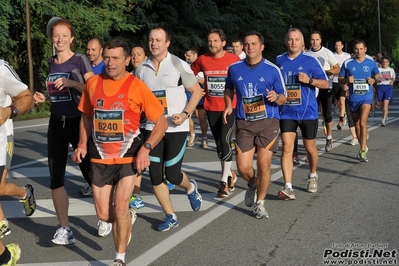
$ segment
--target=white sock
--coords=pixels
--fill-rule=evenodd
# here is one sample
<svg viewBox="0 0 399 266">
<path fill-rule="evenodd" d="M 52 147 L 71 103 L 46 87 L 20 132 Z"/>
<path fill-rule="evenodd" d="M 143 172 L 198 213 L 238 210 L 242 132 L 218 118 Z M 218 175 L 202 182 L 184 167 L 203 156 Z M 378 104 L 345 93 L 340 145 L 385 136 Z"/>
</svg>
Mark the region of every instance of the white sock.
<svg viewBox="0 0 399 266">
<path fill-rule="evenodd" d="M 330 134 L 328 137 L 327 135 L 327 138 L 328 140 L 333 138 L 332 137 Z"/>
<path fill-rule="evenodd" d="M 71 231 L 69 226 L 64 226 L 64 227 L 67 231 Z"/>
<path fill-rule="evenodd" d="M 285 183 L 285 186 L 289 188 L 290 189 L 292 189 L 292 183 Z"/>
<path fill-rule="evenodd" d="M 124 263 L 125 261 L 125 254 L 127 253 L 117 253 L 116 251 L 115 260 L 119 260 L 118 259 L 123 261 Z"/>
<path fill-rule="evenodd" d="M 231 169 L 232 161 L 222 161 L 222 176 L 221 181 L 222 181 L 226 183 L 228 182 L 228 176 L 229 176 L 233 175 L 231 173 Z"/>
<path fill-rule="evenodd" d="M 309 173 L 309 178 L 315 178 L 317 175 L 317 173 L 315 172 L 313 173 Z"/>
<path fill-rule="evenodd" d="M 189 134 L 193 137 L 195 137 L 195 133 L 196 132 Z"/>
<path fill-rule="evenodd" d="M 257 204 L 264 205 L 264 200 L 259 200 L 255 203 Z"/>
<path fill-rule="evenodd" d="M 194 190 L 195 187 L 194 186 L 190 181 L 191 186 L 192 184 L 191 189 L 187 190 L 187 194 L 191 194 Z"/>
</svg>

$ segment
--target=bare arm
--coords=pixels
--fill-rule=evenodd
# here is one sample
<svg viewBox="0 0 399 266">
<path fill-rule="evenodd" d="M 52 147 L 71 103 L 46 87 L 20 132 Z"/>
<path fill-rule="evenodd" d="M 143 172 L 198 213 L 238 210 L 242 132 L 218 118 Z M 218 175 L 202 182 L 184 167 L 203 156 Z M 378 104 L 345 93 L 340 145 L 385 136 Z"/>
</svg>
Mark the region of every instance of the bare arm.
<svg viewBox="0 0 399 266">
<path fill-rule="evenodd" d="M 155 125 L 150 135 L 146 141 L 146 143 L 150 143 L 151 147 L 155 147 L 160 141 L 163 137 L 168 127 L 168 124 L 166 119 L 163 114 L 162 116 L 161 114 L 155 121 L 153 121 Z M 146 149 L 143 145 L 140 149 L 137 155 L 136 160 L 136 168 L 138 172 L 138 173 L 142 173 L 149 165 L 150 163 L 149 156 L 150 150 Z"/>
</svg>

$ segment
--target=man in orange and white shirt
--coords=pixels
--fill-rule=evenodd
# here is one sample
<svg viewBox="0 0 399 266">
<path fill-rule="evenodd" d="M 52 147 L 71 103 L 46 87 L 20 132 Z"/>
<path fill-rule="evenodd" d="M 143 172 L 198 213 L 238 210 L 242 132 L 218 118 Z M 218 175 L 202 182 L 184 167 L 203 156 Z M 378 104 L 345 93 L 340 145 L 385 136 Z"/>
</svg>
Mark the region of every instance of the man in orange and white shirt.
<svg viewBox="0 0 399 266">
<path fill-rule="evenodd" d="M 88 153 L 86 146 L 88 136 L 92 135 L 90 149 L 91 167 L 89 176 L 92 182 L 94 205 L 99 219 L 113 223 L 113 231 L 116 254 L 113 265 L 125 265 L 125 252 L 131 236 L 131 226 L 137 217 L 133 209 L 129 211 L 129 202 L 135 182 L 136 176 L 142 173 L 150 164 L 149 152 L 162 138 L 167 128 L 167 122 L 163 114 L 163 108 L 155 96 L 143 82 L 125 70 L 130 61 L 129 49 L 126 42 L 118 39 L 108 42 L 104 47 L 103 56 L 107 71 L 103 74 L 94 76 L 87 81 L 78 109 L 82 112 L 80 127 L 80 137 L 78 147 L 71 156 L 74 161 L 79 163 Z M 146 114 L 147 118 L 154 122 L 154 129 L 143 146 L 143 138 L 140 132 L 140 115 L 143 110 Z"/>
</svg>

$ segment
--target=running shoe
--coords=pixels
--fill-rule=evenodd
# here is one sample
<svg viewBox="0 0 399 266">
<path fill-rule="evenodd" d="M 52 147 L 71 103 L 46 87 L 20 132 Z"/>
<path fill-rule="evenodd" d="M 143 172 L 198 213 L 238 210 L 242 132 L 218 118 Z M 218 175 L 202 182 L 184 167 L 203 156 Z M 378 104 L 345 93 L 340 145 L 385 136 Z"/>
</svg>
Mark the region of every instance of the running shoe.
<svg viewBox="0 0 399 266">
<path fill-rule="evenodd" d="M 194 135 L 190 135 L 187 139 L 187 146 L 191 147 L 195 145 L 194 144 L 197 138 L 196 135 L 192 136 Z"/>
<path fill-rule="evenodd" d="M 74 238 L 73 233 L 71 230 L 67 230 L 66 228 L 62 227 L 60 227 L 56 232 L 52 240 L 51 239 L 52 243 L 59 245 L 65 245 L 74 244 L 76 243 L 76 239 Z"/>
<path fill-rule="evenodd" d="M 136 214 L 135 210 L 131 209 L 129 209 L 129 213 L 131 221 L 131 225 L 132 227 L 135 222 L 137 218 L 137 214 Z M 128 246 L 130 242 L 131 241 L 132 231 L 131 229 L 130 231 L 129 238 L 127 244 Z"/>
<path fill-rule="evenodd" d="M 351 142 L 349 142 L 351 143 L 349 144 L 353 146 L 358 145 L 358 143 L 359 143 L 357 138 L 352 138 Z"/>
<path fill-rule="evenodd" d="M 8 220 L 6 218 L 4 221 L 0 221 L 0 238 L 4 238 L 3 237 L 8 235 L 12 232 L 11 231 Z"/>
<path fill-rule="evenodd" d="M 284 200 L 295 200 L 295 196 L 293 191 L 292 189 L 287 187 L 288 186 L 284 186 L 278 193 L 278 198 Z"/>
<path fill-rule="evenodd" d="M 173 218 L 173 215 L 171 214 L 166 214 L 166 217 L 164 218 L 162 223 L 157 226 L 157 230 L 162 232 L 170 230 L 171 228 L 175 228 L 179 226 L 178 220 Z"/>
<path fill-rule="evenodd" d="M 20 198 L 19 202 L 22 202 L 24 206 L 24 211 L 27 217 L 28 216 L 32 216 L 36 209 L 36 203 L 34 193 L 34 187 L 30 184 L 28 184 L 24 186 L 24 188 L 26 191 L 26 195 L 25 199 Z"/>
<path fill-rule="evenodd" d="M 18 261 L 20 258 L 21 250 L 18 244 L 14 243 L 11 243 L 4 246 L 10 251 L 11 257 L 9 261 L 5 264 L 1 264 L 3 265 L 8 266 L 16 266 Z"/>
<path fill-rule="evenodd" d="M 236 146 L 235 145 L 235 140 L 231 140 L 230 144 L 231 150 L 235 150 Z"/>
<path fill-rule="evenodd" d="M 221 181 L 219 185 L 219 187 L 217 193 L 217 197 L 221 198 L 225 198 L 229 196 L 229 193 L 228 186 L 225 182 Z"/>
<path fill-rule="evenodd" d="M 325 136 L 327 136 L 327 130 L 326 125 L 323 121 L 322 123 L 323 131 Z"/>
<path fill-rule="evenodd" d="M 235 184 L 237 180 L 237 177 L 234 171 L 232 170 L 231 169 L 231 174 L 233 175 L 229 176 L 228 177 L 228 190 L 231 192 L 235 190 Z"/>
<path fill-rule="evenodd" d="M 208 148 L 208 140 L 206 139 L 202 139 L 201 142 L 200 147 L 204 148 Z"/>
<path fill-rule="evenodd" d="M 368 147 L 366 145 L 366 149 L 363 151 L 360 150 L 357 158 L 358 158 L 360 162 L 368 162 L 368 157 L 367 159 L 366 155 L 368 151 Z"/>
<path fill-rule="evenodd" d="M 256 202 L 252 211 L 253 215 L 254 213 L 255 218 L 260 219 L 265 219 L 269 218 L 269 216 L 264 206 L 264 205 L 259 202 Z"/>
<path fill-rule="evenodd" d="M 133 194 L 132 194 L 129 204 L 129 208 L 138 209 L 144 208 L 144 203 L 142 199 L 142 197 L 137 196 Z"/>
<path fill-rule="evenodd" d="M 166 179 L 166 175 L 164 175 L 164 181 L 167 186 L 169 190 L 173 190 L 175 187 L 175 185 L 171 183 Z"/>
<path fill-rule="evenodd" d="M 81 190 L 80 188 L 79 194 L 83 196 L 91 196 L 92 194 L 92 189 L 90 185 L 88 184 L 86 184 Z"/>
<path fill-rule="evenodd" d="M 330 139 L 326 139 L 325 151 L 328 152 L 330 152 L 331 151 L 333 147 L 332 142 L 333 144 L 333 140 L 332 138 Z"/>
<path fill-rule="evenodd" d="M 312 177 L 308 176 L 308 183 L 307 190 L 309 193 L 313 193 L 317 192 L 318 188 L 317 182 L 318 178 L 318 176 L 316 173 L 316 177 Z"/>
<path fill-rule="evenodd" d="M 386 120 L 384 119 L 382 119 L 381 124 L 381 126 L 386 126 Z"/>
<path fill-rule="evenodd" d="M 115 260 L 114 260 L 112 265 L 110 266 L 126 266 L 126 263 L 119 259 Z"/>
<path fill-rule="evenodd" d="M 334 113 L 335 115 L 339 115 L 339 106 L 338 105 L 334 105 Z"/>
<path fill-rule="evenodd" d="M 248 184 L 248 187 L 245 194 L 245 205 L 249 207 L 252 207 L 254 205 L 256 198 L 256 186 L 254 187 L 250 186 L 250 184 Z"/>
<path fill-rule="evenodd" d="M 337 127 L 338 130 L 342 130 L 343 124 L 341 121 L 339 121 L 336 127 Z"/>
<path fill-rule="evenodd" d="M 293 161 L 294 166 L 295 165 L 299 165 L 300 164 L 298 154 L 294 153 L 292 157 Z"/>
<path fill-rule="evenodd" d="M 98 223 L 99 228 L 98 229 L 98 235 L 102 237 L 104 237 L 108 235 L 112 230 L 112 223 L 104 222 L 106 221 L 99 220 Z"/>
<path fill-rule="evenodd" d="M 190 179 L 190 183 L 193 184 L 194 188 L 194 190 L 192 193 L 188 194 L 188 198 L 193 211 L 197 211 L 200 210 L 202 203 L 202 198 L 199 192 L 198 191 L 198 187 L 196 181 L 192 179 Z"/>
<path fill-rule="evenodd" d="M 343 121 L 343 126 L 346 126 L 347 124 L 347 114 L 345 113 Z"/>
</svg>

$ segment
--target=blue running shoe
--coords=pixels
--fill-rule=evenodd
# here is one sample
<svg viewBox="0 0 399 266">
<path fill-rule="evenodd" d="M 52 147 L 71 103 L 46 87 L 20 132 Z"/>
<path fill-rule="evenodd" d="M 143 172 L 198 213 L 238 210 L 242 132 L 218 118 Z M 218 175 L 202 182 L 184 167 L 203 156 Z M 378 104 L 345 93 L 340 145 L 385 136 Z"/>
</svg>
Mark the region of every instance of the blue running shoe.
<svg viewBox="0 0 399 266">
<path fill-rule="evenodd" d="M 129 207 L 135 209 L 139 209 L 144 208 L 144 203 L 142 199 L 142 197 L 139 197 L 133 194 L 132 195 L 129 203 Z"/>
<path fill-rule="evenodd" d="M 196 181 L 192 179 L 190 179 L 190 184 L 191 182 L 194 186 L 194 190 L 192 193 L 188 194 L 188 198 L 190 201 L 191 206 L 193 211 L 197 211 L 200 210 L 202 203 L 202 198 L 199 192 L 198 191 L 198 187 Z"/>
<path fill-rule="evenodd" d="M 167 186 L 169 190 L 173 190 L 175 187 L 175 185 L 171 183 L 167 180 L 165 174 L 164 176 L 164 181 Z"/>
<path fill-rule="evenodd" d="M 165 218 L 164 218 L 162 223 L 157 226 L 157 230 L 162 232 L 167 231 L 172 228 L 175 228 L 179 226 L 178 220 L 173 218 L 173 215 L 171 214 L 167 214 Z"/>
</svg>

